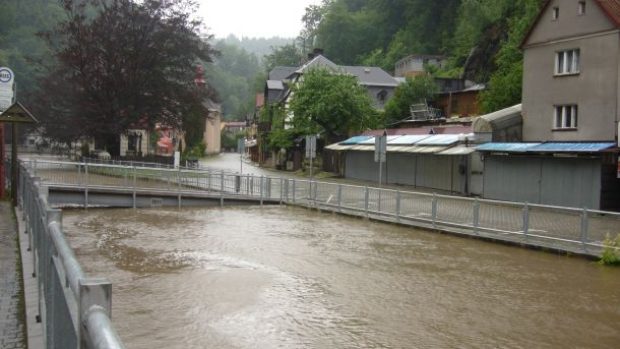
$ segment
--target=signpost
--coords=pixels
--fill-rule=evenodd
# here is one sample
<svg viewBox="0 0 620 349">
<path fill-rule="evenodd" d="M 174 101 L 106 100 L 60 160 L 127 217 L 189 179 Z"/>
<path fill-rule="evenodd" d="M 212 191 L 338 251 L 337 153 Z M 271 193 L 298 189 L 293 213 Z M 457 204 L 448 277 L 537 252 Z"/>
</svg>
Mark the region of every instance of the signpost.
<svg viewBox="0 0 620 349">
<path fill-rule="evenodd" d="M 383 135 L 375 137 L 375 153 L 374 160 L 379 163 L 379 187 L 381 187 L 382 181 L 382 169 L 383 165 L 386 161 L 387 141 L 387 136 L 385 130 Z"/>
<path fill-rule="evenodd" d="M 14 73 L 8 67 L 0 67 L 0 114 L 10 107 L 14 103 L 15 93 Z M 5 153 L 4 148 L 5 144 L 4 137 L 4 125 L 0 122 L 0 198 L 4 197 L 5 185 L 5 168 L 4 159 Z"/>
<path fill-rule="evenodd" d="M 316 142 L 317 136 L 315 135 L 309 135 L 305 137 L 306 144 L 305 149 L 305 156 L 310 159 L 310 178 L 312 181 L 313 175 L 313 160 L 316 156 Z"/>
</svg>

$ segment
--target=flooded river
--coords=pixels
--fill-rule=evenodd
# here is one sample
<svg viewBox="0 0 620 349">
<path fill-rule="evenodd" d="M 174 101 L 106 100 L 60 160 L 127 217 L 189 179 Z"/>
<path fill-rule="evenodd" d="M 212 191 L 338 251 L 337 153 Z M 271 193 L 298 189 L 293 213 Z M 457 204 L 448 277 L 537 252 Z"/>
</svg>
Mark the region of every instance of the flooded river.
<svg viewBox="0 0 620 349">
<path fill-rule="evenodd" d="M 174 209 L 65 211 L 63 228 L 89 276 L 107 276 L 113 283 L 113 321 L 128 348 L 504 348 L 617 348 L 620 342 L 620 269 L 602 267 L 593 262 L 528 250 L 296 208 L 278 207 L 233 207 L 221 209 Z"/>
</svg>

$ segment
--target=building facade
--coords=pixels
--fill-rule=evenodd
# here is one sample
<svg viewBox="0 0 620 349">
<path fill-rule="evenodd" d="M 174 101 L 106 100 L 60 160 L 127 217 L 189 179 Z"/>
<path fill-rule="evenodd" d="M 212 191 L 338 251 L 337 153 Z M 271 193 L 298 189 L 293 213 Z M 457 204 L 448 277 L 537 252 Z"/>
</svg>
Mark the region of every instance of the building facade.
<svg viewBox="0 0 620 349">
<path fill-rule="evenodd" d="M 617 141 L 617 125 L 619 117 L 620 47 L 620 0 L 551 0 L 546 3 L 522 44 L 524 53 L 523 98 L 523 141 Z"/>
<path fill-rule="evenodd" d="M 476 148 L 484 155 L 484 198 L 606 210 L 620 210 L 620 181 L 618 173 L 618 115 L 620 67 L 620 0 L 547 0 L 521 44 L 524 53 L 522 115 L 522 143 L 489 143 Z"/>
</svg>

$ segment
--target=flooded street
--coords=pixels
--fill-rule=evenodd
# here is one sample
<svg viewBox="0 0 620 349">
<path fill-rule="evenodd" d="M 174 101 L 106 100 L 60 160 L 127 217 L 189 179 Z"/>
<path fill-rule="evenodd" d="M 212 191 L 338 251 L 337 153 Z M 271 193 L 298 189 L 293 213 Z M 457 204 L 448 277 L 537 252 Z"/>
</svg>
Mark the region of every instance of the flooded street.
<svg viewBox="0 0 620 349">
<path fill-rule="evenodd" d="M 620 268 L 603 268 L 594 262 L 373 222 L 303 209 L 276 206 L 211 209 L 176 209 L 64 211 L 64 229 L 88 275 L 108 277 L 113 283 L 113 321 L 128 348 L 550 348 L 613 348 L 620 344 Z"/>
</svg>

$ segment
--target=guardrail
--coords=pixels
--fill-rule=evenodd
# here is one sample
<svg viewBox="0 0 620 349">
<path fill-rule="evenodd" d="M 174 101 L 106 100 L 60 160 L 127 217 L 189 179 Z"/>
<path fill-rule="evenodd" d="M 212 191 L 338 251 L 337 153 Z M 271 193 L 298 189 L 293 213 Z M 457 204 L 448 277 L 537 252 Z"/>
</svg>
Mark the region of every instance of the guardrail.
<svg viewBox="0 0 620 349">
<path fill-rule="evenodd" d="M 180 200 L 182 194 L 191 191 L 218 192 L 223 198 L 238 195 L 254 198 L 258 201 L 275 200 L 285 203 L 332 211 L 403 224 L 447 231 L 495 240 L 543 247 L 593 256 L 599 256 L 607 233 L 614 236 L 620 232 L 620 214 L 613 212 L 499 201 L 378 188 L 356 185 L 265 176 L 244 175 L 222 171 L 179 169 L 152 169 L 111 165 L 48 161 L 34 161 L 27 165 L 48 183 L 71 185 L 83 187 L 87 199 L 89 188 L 96 187 L 120 188 L 153 189 L 177 192 Z"/>
<path fill-rule="evenodd" d="M 85 274 L 72 249 L 66 240 L 62 230 L 62 215 L 60 210 L 50 208 L 47 201 L 48 189 L 39 178 L 35 177 L 29 168 L 22 163 L 19 169 L 19 201 L 24 217 L 29 246 L 34 263 L 33 276 L 37 276 L 37 281 L 39 300 L 38 304 L 39 316 L 44 325 L 44 338 L 45 348 L 57 348 L 120 349 L 124 347 L 111 322 L 111 283 L 105 278 L 90 278 Z"/>
</svg>

